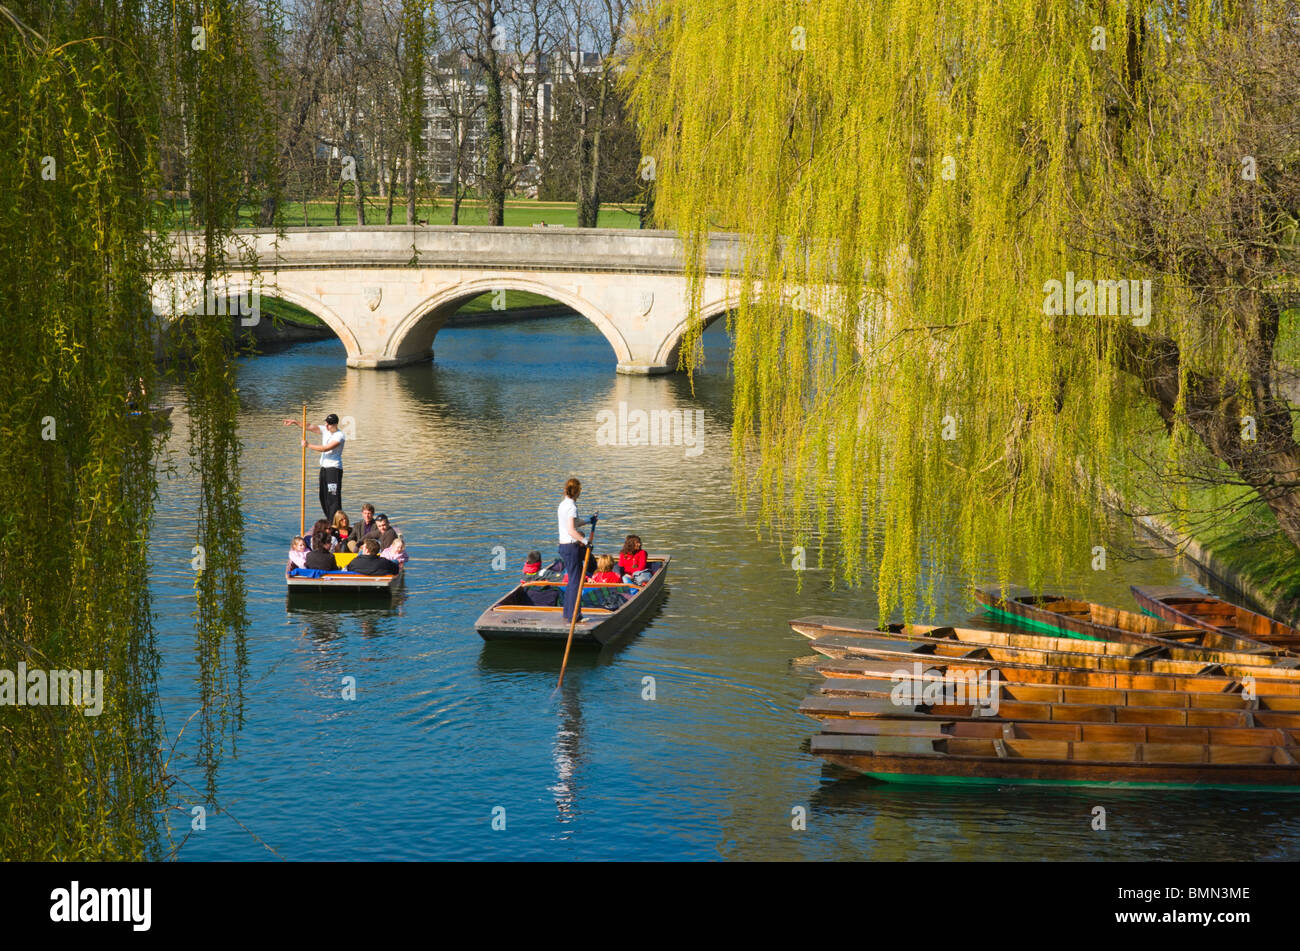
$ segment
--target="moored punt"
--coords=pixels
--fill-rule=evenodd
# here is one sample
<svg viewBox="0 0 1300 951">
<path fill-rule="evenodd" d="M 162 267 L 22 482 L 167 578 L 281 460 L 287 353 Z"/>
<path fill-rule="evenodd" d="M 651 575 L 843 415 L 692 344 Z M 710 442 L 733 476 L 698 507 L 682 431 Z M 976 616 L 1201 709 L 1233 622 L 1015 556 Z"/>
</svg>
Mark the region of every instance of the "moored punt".
<svg viewBox="0 0 1300 951">
<path fill-rule="evenodd" d="M 1296 670 L 1296 676 L 1300 678 L 1300 657 L 1274 651 L 1264 654 L 1235 651 L 1225 651 L 1183 646 L 1172 642 L 1136 643 L 1064 637 L 1029 633 L 1003 632 L 935 625 L 891 624 L 884 630 L 871 629 L 869 622 L 835 618 L 802 618 L 791 622 L 793 629 L 817 641 L 829 637 L 843 638 L 854 637 L 919 640 L 926 639 L 953 641 L 975 645 L 986 645 L 1067 653 L 1112 656 L 1147 657 Z M 826 641 L 830 644 L 842 643 L 838 641 Z"/>
<path fill-rule="evenodd" d="M 852 681 L 827 679 L 805 698 L 799 709 L 802 714 L 822 720 L 915 717 L 935 717 L 1000 722 L 1004 720 L 1202 727 L 1264 727 L 1300 730 L 1300 703 L 1293 698 L 1276 698 L 1283 703 L 1291 699 L 1291 709 L 1273 709 L 1270 704 L 1242 703 L 1239 695 L 1185 694 L 1182 703 L 1143 705 L 1147 692 L 1131 691 L 1117 703 L 1115 697 L 1076 695 L 1089 688 L 1074 688 L 1075 696 L 1066 691 L 1064 699 L 1043 699 L 1033 688 L 1000 682 L 993 694 L 991 684 L 979 685 L 915 681 L 900 697 L 898 685 L 889 681 Z M 1186 700 L 1204 697 L 1237 697 L 1236 705 L 1200 705 Z"/>
<path fill-rule="evenodd" d="M 1200 690 L 1089 686 L 1037 683 L 1002 679 L 999 671 L 997 678 L 1000 699 L 1013 702 L 1125 707 L 1160 707 L 1235 710 L 1300 711 L 1300 696 L 1276 695 L 1254 695 L 1236 690 L 1237 682 L 1229 681 L 1224 692 Z M 906 680 L 920 682 L 923 696 L 925 689 L 942 689 L 946 696 L 954 696 L 961 685 L 969 692 L 973 677 L 970 671 L 952 670 L 893 672 L 863 672 L 857 664 L 826 663 L 818 666 L 817 671 L 825 678 L 815 690 L 820 695 L 854 697 L 891 693 L 894 686 Z M 994 677 L 988 674 L 983 683 L 990 686 Z"/>
<path fill-rule="evenodd" d="M 1161 786 L 1230 787 L 1300 787 L 1300 767 L 1294 746 L 1217 745 L 1213 744 L 1137 742 L 1115 743 L 1013 738 L 884 736 L 822 734 L 812 737 L 811 751 L 832 763 L 884 781 L 953 781 L 982 783 L 1117 784 Z"/>
<path fill-rule="evenodd" d="M 844 634 L 828 635 L 812 642 L 813 649 L 827 656 L 837 658 L 880 658 L 905 663 L 923 658 L 932 658 L 989 668 L 1005 664 L 1014 667 L 1062 668 L 1089 671 L 1144 673 L 1193 676 L 1206 675 L 1220 678 L 1249 676 L 1261 684 L 1283 683 L 1300 692 L 1300 669 L 1266 666 L 1250 666 L 1206 660 L 1178 660 L 1166 658 L 1062 651 L 967 642 L 949 637 L 922 637 L 881 633 L 876 636 Z"/>
<path fill-rule="evenodd" d="M 632 592 L 632 596 L 615 610 L 583 606 L 582 619 L 574 626 L 573 643 L 604 645 L 642 621 L 653 608 L 664 590 L 670 556 L 648 558 L 647 565 L 654 573 L 643 587 L 623 584 L 585 584 L 584 591 L 611 589 Z M 476 622 L 476 630 L 486 640 L 553 641 L 563 645 L 568 638 L 571 623 L 564 620 L 561 606 L 540 606 L 529 603 L 525 585 L 519 584 L 485 611 Z M 563 584 L 558 582 L 532 582 L 530 586 L 551 587 L 563 590 Z"/>
<path fill-rule="evenodd" d="M 1048 594 L 1036 595 L 1025 587 L 1009 586 L 1004 598 L 998 585 L 975 586 L 976 600 L 993 616 L 1044 631 L 1119 642 L 1148 644 L 1175 643 L 1188 647 L 1260 653 L 1279 652 L 1284 648 L 1237 633 L 1213 629 L 1174 619 L 1157 618 L 1093 603 Z"/>
<path fill-rule="evenodd" d="M 1293 727 L 1237 726 L 1199 726 L 1133 723 L 1042 721 L 1012 719 L 966 718 L 925 714 L 909 714 L 852 720 L 834 719 L 822 721 L 821 735 L 901 736 L 945 738 L 1056 740 L 1081 743 L 1190 744 L 1201 746 L 1272 746 L 1294 747 L 1300 744 L 1300 729 Z"/>
<path fill-rule="evenodd" d="M 1269 645 L 1293 650 L 1300 647 L 1300 631 L 1266 616 L 1209 595 L 1183 587 L 1135 586 L 1131 589 L 1139 605 L 1166 621 L 1195 626 L 1230 637 L 1248 638 Z"/>
<path fill-rule="evenodd" d="M 914 653 L 890 651 L 879 655 L 863 654 L 840 660 L 830 665 L 819 665 L 817 669 L 828 676 L 878 678 L 921 667 L 939 676 L 966 671 L 997 671 L 1000 679 L 1018 683 L 1122 689 L 1240 694 L 1246 688 L 1243 680 L 1218 674 L 1183 674 L 1158 671 L 1138 672 L 1047 666 L 1023 663 L 998 662 L 980 658 L 955 658 Z M 1300 698 L 1300 683 L 1284 681 L 1252 681 L 1248 695 Z"/>
</svg>

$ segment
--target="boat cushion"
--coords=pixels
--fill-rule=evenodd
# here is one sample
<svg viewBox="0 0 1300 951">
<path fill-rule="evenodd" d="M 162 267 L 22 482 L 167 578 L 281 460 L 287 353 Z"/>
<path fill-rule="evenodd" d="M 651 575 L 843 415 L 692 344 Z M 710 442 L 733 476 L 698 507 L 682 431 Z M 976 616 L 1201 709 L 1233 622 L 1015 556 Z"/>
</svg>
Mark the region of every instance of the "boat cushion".
<svg viewBox="0 0 1300 951">
<path fill-rule="evenodd" d="M 332 571 L 327 571 L 316 569 L 312 569 L 294 568 L 290 573 L 290 577 L 312 579 L 319 578 L 326 575 L 333 576 L 346 576 L 369 577 L 354 572 L 338 570 Z"/>
</svg>

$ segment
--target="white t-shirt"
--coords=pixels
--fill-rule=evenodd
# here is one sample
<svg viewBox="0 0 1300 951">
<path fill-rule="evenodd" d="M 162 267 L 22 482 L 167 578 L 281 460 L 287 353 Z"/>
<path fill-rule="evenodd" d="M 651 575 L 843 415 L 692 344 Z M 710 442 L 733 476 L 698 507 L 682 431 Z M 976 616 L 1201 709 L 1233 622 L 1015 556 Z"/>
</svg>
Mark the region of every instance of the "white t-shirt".
<svg viewBox="0 0 1300 951">
<path fill-rule="evenodd" d="M 573 519 L 575 530 L 578 522 L 576 503 L 572 498 L 566 496 L 559 505 L 557 515 L 559 531 L 559 544 L 571 544 L 576 542 L 569 534 L 567 522 L 569 518 Z"/>
<path fill-rule="evenodd" d="M 345 441 L 343 430 L 336 430 L 332 433 L 324 431 L 321 444 L 328 449 L 320 455 L 320 468 L 341 468 L 341 457 Z"/>
</svg>

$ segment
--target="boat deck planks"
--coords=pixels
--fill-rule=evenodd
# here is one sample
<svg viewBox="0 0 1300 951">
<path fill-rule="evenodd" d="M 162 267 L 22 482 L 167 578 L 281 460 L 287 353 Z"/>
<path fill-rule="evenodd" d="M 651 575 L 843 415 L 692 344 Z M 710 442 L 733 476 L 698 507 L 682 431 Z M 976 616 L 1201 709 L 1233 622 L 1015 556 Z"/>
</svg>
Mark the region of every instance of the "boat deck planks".
<svg viewBox="0 0 1300 951">
<path fill-rule="evenodd" d="M 481 614 L 475 625 L 477 632 L 486 640 L 542 641 L 564 643 L 568 639 L 570 623 L 564 620 L 561 607 L 539 606 L 514 602 L 524 600 L 524 585 L 518 584 Z M 582 618 L 574 628 L 573 639 L 574 644 L 605 645 L 643 621 L 658 602 L 665 588 L 671 555 L 648 558 L 648 563 L 660 565 L 648 582 L 631 598 L 615 611 L 600 608 L 582 607 Z M 625 584 L 598 586 L 587 584 L 586 591 L 596 587 L 632 588 Z M 544 586 L 563 587 L 560 583 L 543 583 Z"/>
</svg>

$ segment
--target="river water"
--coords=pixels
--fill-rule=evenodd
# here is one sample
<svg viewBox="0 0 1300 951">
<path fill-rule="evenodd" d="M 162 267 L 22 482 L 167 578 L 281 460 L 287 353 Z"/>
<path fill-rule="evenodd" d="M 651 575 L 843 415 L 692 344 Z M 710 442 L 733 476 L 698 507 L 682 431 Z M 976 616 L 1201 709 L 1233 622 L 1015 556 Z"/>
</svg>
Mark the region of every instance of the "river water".
<svg viewBox="0 0 1300 951">
<path fill-rule="evenodd" d="M 815 676 L 802 661 L 813 653 L 786 622 L 807 613 L 869 617 L 872 590 L 834 589 L 822 573 L 792 571 L 790 551 L 757 539 L 730 494 L 728 340 L 720 325 L 706 333 L 706 364 L 693 393 L 684 377 L 631 378 L 615 375 L 613 350 L 584 319 L 576 317 L 444 329 L 435 341 L 436 363 L 389 371 L 347 370 L 337 341 L 306 344 L 240 361 L 248 618 L 246 661 L 225 675 L 242 693 L 242 715 L 224 742 L 210 801 L 197 743 L 198 678 L 192 621 L 195 487 L 183 464 L 163 482 L 150 544 L 161 670 L 161 706 L 178 781 L 168 822 L 181 859 L 690 859 L 1294 859 L 1300 856 L 1300 796 L 1253 794 L 891 786 L 844 774 L 806 752 L 815 724 L 796 711 Z M 667 597 L 642 633 L 610 649 L 575 653 L 562 692 L 553 692 L 561 654 L 552 648 L 485 644 L 472 628 L 476 615 L 510 586 L 529 548 L 555 552 L 555 506 L 571 473 L 584 481 L 581 512 L 601 511 L 597 550 L 613 550 L 628 531 L 641 535 L 649 552 L 673 554 Z M 333 411 L 356 422 L 345 453 L 344 510 L 359 521 L 361 502 L 372 501 L 405 534 L 411 555 L 405 590 L 383 606 L 286 601 L 282 566 L 300 514 L 297 430 L 281 424 L 305 402 L 314 421 Z M 695 446 L 602 446 L 597 413 L 626 408 L 703 410 L 703 430 Z M 1153 555 L 1096 573 L 1083 564 L 1070 582 L 1080 595 L 1132 608 L 1128 584 L 1188 581 L 1171 558 Z M 940 589 L 942 622 L 973 621 L 956 584 Z M 168 450 L 183 463 L 187 419 L 178 408 Z M 206 808 L 206 829 L 192 830 L 195 805 Z M 1107 830 L 1092 829 L 1097 805 L 1106 809 Z M 309 483 L 307 524 L 320 514 Z M 355 678 L 356 699 L 342 698 L 348 677 Z"/>
</svg>

